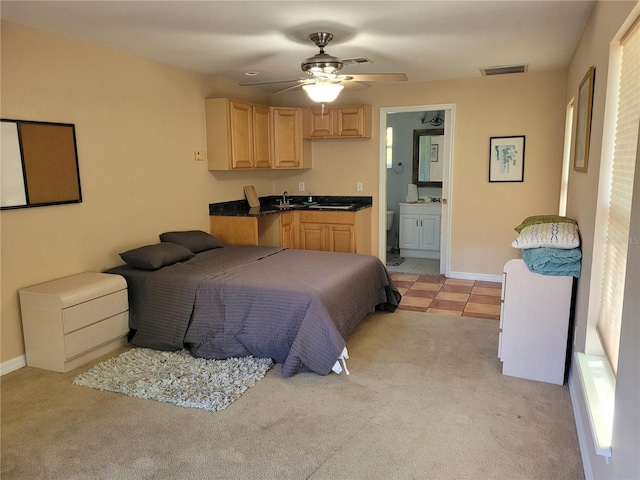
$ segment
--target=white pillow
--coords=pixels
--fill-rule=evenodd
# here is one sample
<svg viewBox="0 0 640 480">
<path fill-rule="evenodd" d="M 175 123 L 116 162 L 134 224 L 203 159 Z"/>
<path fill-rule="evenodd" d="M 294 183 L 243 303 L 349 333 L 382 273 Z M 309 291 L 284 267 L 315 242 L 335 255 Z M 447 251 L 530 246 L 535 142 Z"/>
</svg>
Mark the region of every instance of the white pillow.
<svg viewBox="0 0 640 480">
<path fill-rule="evenodd" d="M 522 249 L 546 247 L 546 248 L 569 249 L 580 247 L 579 231 L 577 225 L 570 223 L 559 222 L 561 223 L 550 223 L 530 225 L 524 228 L 512 243 L 512 247 Z"/>
</svg>

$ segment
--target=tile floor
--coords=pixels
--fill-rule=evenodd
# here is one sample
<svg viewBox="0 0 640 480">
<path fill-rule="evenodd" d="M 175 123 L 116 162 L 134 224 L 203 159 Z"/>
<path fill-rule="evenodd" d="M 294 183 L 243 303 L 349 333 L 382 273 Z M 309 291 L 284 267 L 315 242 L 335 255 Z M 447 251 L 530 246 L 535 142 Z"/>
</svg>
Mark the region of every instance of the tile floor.
<svg viewBox="0 0 640 480">
<path fill-rule="evenodd" d="M 387 270 L 390 272 L 395 272 L 408 273 L 422 275 L 438 275 L 440 271 L 440 259 L 426 259 L 405 257 L 404 261 L 399 265 L 395 266 L 387 265 Z"/>
<path fill-rule="evenodd" d="M 501 283 L 447 278 L 440 276 L 428 276 L 408 273 L 390 272 L 394 282 L 403 296 L 399 309 L 424 312 L 498 320 L 500 319 L 500 309 Z"/>
</svg>

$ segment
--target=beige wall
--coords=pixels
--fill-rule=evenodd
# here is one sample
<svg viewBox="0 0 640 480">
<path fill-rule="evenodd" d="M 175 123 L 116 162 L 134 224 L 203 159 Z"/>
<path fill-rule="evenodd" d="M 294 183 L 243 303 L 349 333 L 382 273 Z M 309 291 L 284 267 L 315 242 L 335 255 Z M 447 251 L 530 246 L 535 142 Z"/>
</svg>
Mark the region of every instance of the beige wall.
<svg viewBox="0 0 640 480">
<path fill-rule="evenodd" d="M 599 285 L 600 260 L 594 256 L 595 243 L 606 235 L 603 226 L 597 223 L 596 215 L 603 142 L 603 130 L 606 126 L 605 115 L 610 45 L 618 36 L 624 23 L 629 27 L 629 22 L 640 15 L 640 2 L 634 1 L 601 1 L 597 2 L 569 67 L 565 104 L 577 95 L 578 87 L 589 67 L 595 65 L 596 73 L 588 170 L 586 174 L 570 171 L 568 194 L 567 215 L 577 219 L 580 226 L 583 252 L 582 274 L 577 283 L 575 314 L 575 334 L 574 351 L 592 353 L 590 347 L 595 335 L 593 322 L 597 320 L 598 298 L 590 298 L 592 283 Z M 606 463 L 604 457 L 595 454 L 585 398 L 575 364 L 571 368 L 572 397 L 586 477 L 606 480 L 639 478 L 640 422 L 638 406 L 640 402 L 640 378 L 638 371 L 640 344 L 638 293 L 640 289 L 640 278 L 638 274 L 639 251 L 638 235 L 640 212 L 640 170 L 636 159 L 636 166 L 632 212 L 631 239 L 629 247 L 615 394 L 615 411 L 612 438 L 612 457 L 610 463 Z"/>
<path fill-rule="evenodd" d="M 84 203 L 8 211 L 1 212 L 2 338 L 0 362 L 5 362 L 24 354 L 17 291 L 23 287 L 86 270 L 100 270 L 120 263 L 118 251 L 158 241 L 157 234 L 170 229 L 207 228 L 207 203 L 243 198 L 242 185 L 254 184 L 260 196 L 284 191 L 297 195 L 298 181 L 306 182 L 306 190 L 318 195 L 370 195 L 374 197 L 372 251 L 377 251 L 379 192 L 379 107 L 456 103 L 451 269 L 459 272 L 499 275 L 515 233 L 513 229 L 525 215 L 557 212 L 564 122 L 565 71 L 415 84 L 373 86 L 364 90 L 344 90 L 339 104 L 368 103 L 373 106 L 373 138 L 366 140 L 326 140 L 313 142 L 313 169 L 303 172 L 208 172 L 205 162 L 194 162 L 193 150 L 206 148 L 203 98 L 227 96 L 268 104 L 310 105 L 303 92 L 271 96 L 265 93 L 171 67 L 117 51 L 4 22 L 2 26 L 2 118 L 75 123 Z M 488 183 L 489 136 L 526 135 L 525 183 Z M 364 192 L 356 192 L 356 182 L 364 182 Z"/>
<path fill-rule="evenodd" d="M 246 174 L 219 179 L 207 171 L 206 162 L 193 161 L 193 150 L 206 148 L 203 97 L 212 96 L 251 94 L 250 90 L 116 51 L 3 22 L 1 50 L 1 114 L 3 118 L 75 123 L 83 199 L 81 204 L 1 211 L 1 359 L 3 363 L 24 353 L 17 290 L 23 287 L 87 270 L 100 270 L 121 263 L 117 253 L 130 248 L 158 241 L 158 234 L 170 229 L 208 228 L 208 202 L 243 198 L 242 186 L 249 180 Z M 254 93 L 253 101 L 268 101 L 268 95 Z M 269 179 L 250 180 L 258 186 L 271 184 Z"/>
<path fill-rule="evenodd" d="M 377 85 L 364 90 L 342 92 L 339 103 L 367 103 L 373 106 L 373 139 L 351 142 L 339 141 L 316 141 L 313 146 L 314 168 L 303 175 L 306 185 L 312 192 L 329 191 L 333 193 L 357 195 L 356 181 L 364 182 L 364 194 L 374 195 L 374 231 L 377 232 L 378 219 L 379 133 L 379 108 L 385 107 L 445 104 L 454 103 L 456 107 L 452 199 L 451 270 L 458 272 L 500 275 L 515 234 L 513 229 L 526 216 L 536 214 L 557 214 L 558 210 L 564 129 L 566 74 L 565 70 L 545 73 L 410 84 Z M 525 172 L 523 183 L 488 183 L 489 142 L 490 136 L 526 135 Z M 298 93 L 279 101 L 304 102 L 303 93 Z M 277 189 L 298 187 L 291 181 L 276 182 Z M 378 251 L 376 235 L 372 251 Z"/>
</svg>

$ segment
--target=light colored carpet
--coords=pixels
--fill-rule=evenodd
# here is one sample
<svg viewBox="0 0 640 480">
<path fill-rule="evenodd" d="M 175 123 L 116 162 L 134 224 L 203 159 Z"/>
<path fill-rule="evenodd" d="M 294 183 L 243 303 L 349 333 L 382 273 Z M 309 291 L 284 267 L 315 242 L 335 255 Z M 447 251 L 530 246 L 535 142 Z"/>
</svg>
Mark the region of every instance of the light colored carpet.
<svg viewBox="0 0 640 480">
<path fill-rule="evenodd" d="M 348 339 L 350 376 L 303 374 L 284 379 L 278 364 L 227 409 L 214 413 L 75 386 L 72 381 L 84 368 L 63 374 L 27 367 L 2 377 L 2 479 L 324 479 L 583 479 L 583 473 L 568 387 L 503 376 L 497 355 L 498 321 L 399 311 L 392 314 L 380 312 L 369 315 Z"/>
<path fill-rule="evenodd" d="M 148 399 L 175 404 L 179 406 L 197 408 L 209 411 L 217 411 L 225 409 L 241 396 L 246 390 L 262 379 L 274 362 L 270 359 L 248 357 L 223 360 L 208 360 L 191 356 L 186 350 L 175 352 L 160 351 L 143 348 L 133 348 L 115 357 L 101 362 L 77 377 L 73 383 L 80 386 L 115 392 L 139 398 Z"/>
</svg>

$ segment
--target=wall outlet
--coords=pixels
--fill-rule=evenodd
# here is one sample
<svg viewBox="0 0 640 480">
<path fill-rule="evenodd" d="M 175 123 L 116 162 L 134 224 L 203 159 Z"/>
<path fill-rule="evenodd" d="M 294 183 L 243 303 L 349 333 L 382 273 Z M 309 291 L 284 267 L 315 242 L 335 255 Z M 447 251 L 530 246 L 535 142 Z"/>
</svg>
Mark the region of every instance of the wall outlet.
<svg viewBox="0 0 640 480">
<path fill-rule="evenodd" d="M 305 191 L 305 183 L 303 182 L 299 182 L 298 185 L 298 191 L 301 192 Z"/>
<path fill-rule="evenodd" d="M 363 183 L 361 182 L 357 182 L 357 190 L 358 192 L 362 192 L 363 190 Z"/>
<path fill-rule="evenodd" d="M 194 153 L 194 160 L 199 161 L 204 161 L 205 159 L 205 152 L 201 150 L 195 150 Z"/>
</svg>

